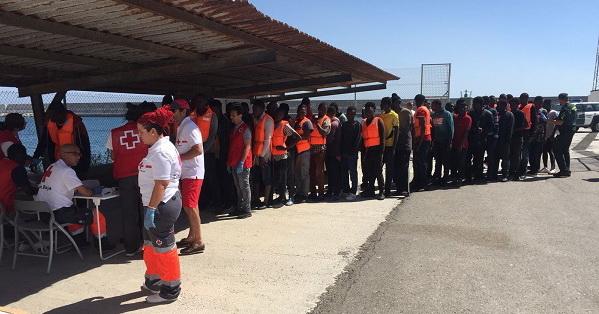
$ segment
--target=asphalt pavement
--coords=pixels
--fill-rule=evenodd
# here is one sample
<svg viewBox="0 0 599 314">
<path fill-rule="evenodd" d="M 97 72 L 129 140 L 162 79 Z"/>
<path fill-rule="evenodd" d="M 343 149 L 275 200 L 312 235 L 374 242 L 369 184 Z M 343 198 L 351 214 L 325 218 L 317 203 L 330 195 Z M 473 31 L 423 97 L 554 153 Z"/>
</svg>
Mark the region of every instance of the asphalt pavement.
<svg viewBox="0 0 599 314">
<path fill-rule="evenodd" d="M 559 179 L 544 175 L 529 178 L 523 182 L 492 183 L 416 193 L 399 205 L 364 245 L 360 254 L 321 298 L 313 313 L 562 313 L 599 312 L 599 219 L 598 202 L 599 162 L 596 133 L 578 133 L 573 142 L 572 177 Z"/>
</svg>

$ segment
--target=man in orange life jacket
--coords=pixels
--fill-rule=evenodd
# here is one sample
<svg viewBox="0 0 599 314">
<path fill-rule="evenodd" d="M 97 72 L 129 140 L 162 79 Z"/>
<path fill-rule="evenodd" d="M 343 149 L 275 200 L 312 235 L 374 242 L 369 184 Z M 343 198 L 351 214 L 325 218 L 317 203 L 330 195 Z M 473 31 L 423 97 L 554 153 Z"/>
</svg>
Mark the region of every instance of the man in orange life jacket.
<svg viewBox="0 0 599 314">
<path fill-rule="evenodd" d="M 52 163 L 60 159 L 60 154 L 59 149 L 62 145 L 71 144 L 75 144 L 79 149 L 81 154 L 79 163 L 72 168 L 81 176 L 89 169 L 91 157 L 90 143 L 87 131 L 81 118 L 74 113 L 66 109 L 65 105 L 61 101 L 56 101 L 51 103 L 47 110 L 48 116 L 46 127 L 34 154 L 33 158 L 46 157 L 47 164 Z"/>
<path fill-rule="evenodd" d="M 139 132 L 137 128 L 137 121 L 141 115 L 145 114 L 142 107 L 128 103 L 125 117 L 127 121 L 123 126 L 112 129 L 109 136 L 106 144 L 106 148 L 111 151 L 111 155 L 113 162 L 113 177 L 118 181 L 120 194 L 121 213 L 122 229 L 125 249 L 127 256 L 133 256 L 139 251 L 142 246 L 142 223 L 143 209 L 138 182 L 138 166 L 142 159 L 147 155 L 148 149 L 147 145 L 143 144 L 139 136 Z"/>
<path fill-rule="evenodd" d="M 315 132 L 311 122 L 306 115 L 306 105 L 299 104 L 297 111 L 297 116 L 294 124 L 294 128 L 301 138 L 296 145 L 296 155 L 294 172 L 296 191 L 294 198 L 295 203 L 301 203 L 305 201 L 309 192 L 310 182 L 310 177 L 309 173 L 310 167 L 310 141 L 311 133 Z"/>
<path fill-rule="evenodd" d="M 271 205 L 272 170 L 271 157 L 271 141 L 274 128 L 274 122 L 271 116 L 265 112 L 265 106 L 264 102 L 260 100 L 255 100 L 252 106 L 252 113 L 254 121 L 254 130 L 252 138 L 253 142 L 252 149 L 254 161 L 251 173 L 252 191 L 252 204 L 257 209 L 263 209 Z M 260 201 L 260 188 L 263 187 L 264 202 Z"/>
<path fill-rule="evenodd" d="M 0 128 L 0 159 L 6 157 L 8 149 L 12 144 L 20 144 L 21 142 L 17 133 L 25 128 L 26 124 L 25 120 L 21 114 L 17 113 L 9 113 L 5 118 L 3 128 Z"/>
<path fill-rule="evenodd" d="M 206 206 L 212 203 L 216 200 L 210 196 L 217 194 L 220 185 L 218 175 L 216 168 L 217 148 L 216 143 L 219 125 L 217 116 L 213 110 L 209 107 L 209 99 L 205 95 L 199 94 L 192 98 L 191 107 L 196 109 L 190 115 L 200 130 L 202 138 L 205 167 L 205 175 L 203 183 L 204 187 L 201 192 L 200 199 L 202 206 Z"/>
<path fill-rule="evenodd" d="M 424 189 L 427 185 L 427 158 L 432 140 L 431 128 L 432 129 L 430 110 L 426 106 L 426 99 L 424 95 L 419 94 L 415 96 L 414 101 L 416 105 L 416 110 L 414 115 L 413 128 L 414 128 L 413 145 L 414 156 L 413 159 L 414 177 L 411 186 L 411 190 L 418 191 Z"/>
<path fill-rule="evenodd" d="M 528 171 L 529 153 L 531 149 L 532 144 L 531 137 L 532 132 L 536 127 L 537 118 L 534 112 L 534 104 L 529 102 L 529 95 L 526 93 L 522 93 L 520 96 L 520 110 L 524 113 L 525 123 L 525 128 L 523 132 L 523 141 L 521 155 L 521 159 L 520 166 L 518 174 L 519 177 L 524 177 Z"/>
<path fill-rule="evenodd" d="M 18 143 L 10 146 L 7 152 L 7 157 L 0 158 L 0 188 L 0 202 L 4 207 L 10 216 L 14 211 L 14 207 L 13 207 L 16 194 L 19 189 L 28 195 L 33 195 L 35 189 L 30 185 L 24 165 L 27 158 L 26 149 L 23 145 Z"/>
<path fill-rule="evenodd" d="M 79 208 L 73 203 L 73 197 L 75 192 L 85 196 L 92 196 L 94 192 L 85 187 L 72 168 L 79 162 L 81 155 L 79 148 L 73 144 L 66 144 L 58 148 L 61 157 L 54 163 L 49 166 L 44 173 L 40 182 L 37 196 L 37 200 L 46 202 L 54 212 L 56 221 L 62 224 L 69 223 L 68 229 L 78 243 L 83 244 L 85 239 L 84 230 L 84 225 L 89 224 L 92 220 L 92 216 L 89 209 Z M 100 234 L 94 218 L 89 230 L 97 237 L 103 237 L 106 233 L 106 227 L 104 217 L 100 211 L 99 222 L 100 220 Z M 108 243 L 102 243 L 102 247 L 109 250 L 112 245 Z"/>
<path fill-rule="evenodd" d="M 374 116 L 376 106 L 372 101 L 365 104 L 364 113 L 364 119 L 362 123 L 362 135 L 364 150 L 364 155 L 365 177 L 363 181 L 365 186 L 365 191 L 361 192 L 363 197 L 374 197 L 374 183 L 376 179 L 379 184 L 379 194 L 377 199 L 382 200 L 385 198 L 384 193 L 384 180 L 382 172 L 383 162 L 383 155 L 385 140 L 385 128 L 382 119 Z"/>
<path fill-rule="evenodd" d="M 283 109 L 275 109 L 274 128 L 272 140 L 272 149 L 273 167 L 274 187 L 275 191 L 279 196 L 275 203 L 283 204 L 287 206 L 293 205 L 292 197 L 287 197 L 287 175 L 288 169 L 287 165 L 288 161 L 288 152 L 301 138 L 297 132 L 291 126 L 288 121 L 282 120 L 287 112 Z"/>
<path fill-rule="evenodd" d="M 324 165 L 326 154 L 326 140 L 327 136 L 330 132 L 331 126 L 331 119 L 326 115 L 327 105 L 324 103 L 320 103 L 318 107 L 318 117 L 312 117 L 312 123 L 315 130 L 311 133 L 310 142 L 311 149 L 310 170 L 310 179 L 311 187 L 310 200 L 317 201 L 324 197 L 324 186 L 325 182 L 324 171 Z"/>
</svg>

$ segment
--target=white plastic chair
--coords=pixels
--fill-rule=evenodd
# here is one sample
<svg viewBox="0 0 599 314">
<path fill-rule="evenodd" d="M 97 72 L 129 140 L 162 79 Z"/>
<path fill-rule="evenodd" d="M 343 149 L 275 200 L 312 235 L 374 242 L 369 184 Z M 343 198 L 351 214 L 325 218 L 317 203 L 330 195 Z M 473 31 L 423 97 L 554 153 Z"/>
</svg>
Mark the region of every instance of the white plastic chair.
<svg viewBox="0 0 599 314">
<path fill-rule="evenodd" d="M 64 227 L 69 224 L 59 224 L 55 219 L 53 210 L 51 210 L 46 202 L 38 201 L 15 201 L 15 215 L 14 222 L 15 234 L 14 251 L 12 269 L 15 269 L 16 265 L 17 256 L 21 255 L 39 257 L 48 257 L 48 264 L 46 272 L 50 272 L 54 252 L 56 249 L 55 243 L 57 235 L 57 231 L 61 231 L 71 243 L 83 261 L 83 257 L 75 241 Z M 40 233 L 40 241 L 42 241 L 42 234 L 46 232 L 49 234 L 49 244 L 47 254 L 19 252 L 18 248 L 19 242 L 19 234 L 26 231 Z M 41 213 L 47 213 L 50 217 L 48 223 L 39 219 Z M 42 248 L 42 253 L 46 250 Z"/>
</svg>

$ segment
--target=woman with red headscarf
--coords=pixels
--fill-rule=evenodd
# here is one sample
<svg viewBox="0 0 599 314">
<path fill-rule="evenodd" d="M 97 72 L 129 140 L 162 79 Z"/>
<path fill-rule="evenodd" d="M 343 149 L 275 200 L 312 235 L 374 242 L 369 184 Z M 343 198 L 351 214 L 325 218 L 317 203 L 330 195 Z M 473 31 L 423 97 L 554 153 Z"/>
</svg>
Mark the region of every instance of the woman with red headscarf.
<svg viewBox="0 0 599 314">
<path fill-rule="evenodd" d="M 181 195 L 178 188 L 181 174 L 181 163 L 177 149 L 169 140 L 168 133 L 168 128 L 173 119 L 173 114 L 168 106 L 164 106 L 155 111 L 144 114 L 137 122 L 137 127 L 142 141 L 149 146 L 148 153 L 139 165 L 138 181 L 144 207 L 144 251 L 143 255 L 146 266 L 145 280 L 142 289 L 153 293 L 146 298 L 146 302 L 151 303 L 171 302 L 176 300 L 180 293 L 180 267 L 174 233 L 174 225 L 180 213 L 182 205 Z"/>
</svg>

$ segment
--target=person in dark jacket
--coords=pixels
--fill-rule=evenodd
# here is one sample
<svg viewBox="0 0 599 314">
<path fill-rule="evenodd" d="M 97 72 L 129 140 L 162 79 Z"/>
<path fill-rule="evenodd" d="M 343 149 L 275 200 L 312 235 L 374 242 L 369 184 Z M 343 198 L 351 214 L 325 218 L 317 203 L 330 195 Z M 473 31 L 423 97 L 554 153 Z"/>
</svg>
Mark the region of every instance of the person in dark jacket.
<svg viewBox="0 0 599 314">
<path fill-rule="evenodd" d="M 353 106 L 349 106 L 346 111 L 347 122 L 343 123 L 340 128 L 339 149 L 341 164 L 341 170 L 342 188 L 343 192 L 347 194 L 346 200 L 351 201 L 355 200 L 358 186 L 358 176 L 357 169 L 358 153 L 360 150 L 362 141 L 361 128 L 361 124 L 355 120 L 356 112 L 356 108 Z"/>
<path fill-rule="evenodd" d="M 576 107 L 568 102 L 568 94 L 562 92 L 558 97 L 561 107 L 558 118 L 549 122 L 556 126 L 559 133 L 555 138 L 554 149 L 555 158 L 559 168 L 559 172 L 554 174 L 554 177 L 568 177 L 571 175 L 570 168 L 570 157 L 569 148 L 571 144 L 573 136 L 576 131 Z"/>
<path fill-rule="evenodd" d="M 534 99 L 531 111 L 532 118 L 534 122 L 530 136 L 530 144 L 529 157 L 530 169 L 527 174 L 535 175 L 540 171 L 541 158 L 545 137 L 545 133 L 547 118 L 543 110 L 543 104 L 544 100 L 542 96 L 536 96 Z"/>
<path fill-rule="evenodd" d="M 508 181 L 510 165 L 510 149 L 514 123 L 514 115 L 507 110 L 508 103 L 505 99 L 501 99 L 498 103 L 497 107 L 498 117 L 498 122 L 497 143 L 494 158 L 490 159 L 489 168 L 487 174 L 487 180 L 494 181 L 498 180 L 498 170 L 500 159 L 501 161 L 502 175 L 503 175 L 501 181 Z"/>
<path fill-rule="evenodd" d="M 509 100 L 511 111 L 514 116 L 514 124 L 513 133 L 511 141 L 510 152 L 510 169 L 509 173 L 512 180 L 518 181 L 524 179 L 520 175 L 521 153 L 523 145 L 524 135 L 526 131 L 526 123 L 524 114 L 519 108 L 520 98 L 514 97 Z"/>
<path fill-rule="evenodd" d="M 472 102 L 473 108 L 469 113 L 469 115 L 472 119 L 472 125 L 468 137 L 469 146 L 468 147 L 465 163 L 465 174 L 467 182 L 473 180 L 471 179 L 479 180 L 483 179 L 483 170 L 484 156 L 486 148 L 486 143 L 487 135 L 494 132 L 495 127 L 492 115 L 488 110 L 484 109 L 483 97 L 475 97 Z"/>
<path fill-rule="evenodd" d="M 406 107 L 407 105 L 402 105 L 401 100 L 396 94 L 392 94 L 392 104 L 400 108 L 398 112 L 399 118 L 398 140 L 397 141 L 395 159 L 395 182 L 397 190 L 397 195 L 405 197 L 409 197 L 409 163 L 412 150 L 412 136 L 413 116 L 411 110 Z"/>
</svg>

